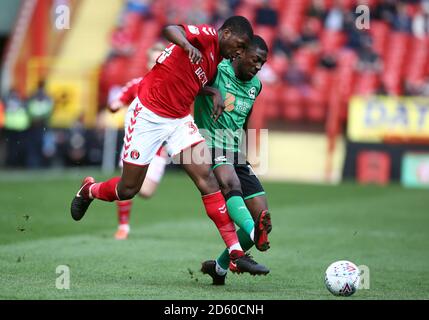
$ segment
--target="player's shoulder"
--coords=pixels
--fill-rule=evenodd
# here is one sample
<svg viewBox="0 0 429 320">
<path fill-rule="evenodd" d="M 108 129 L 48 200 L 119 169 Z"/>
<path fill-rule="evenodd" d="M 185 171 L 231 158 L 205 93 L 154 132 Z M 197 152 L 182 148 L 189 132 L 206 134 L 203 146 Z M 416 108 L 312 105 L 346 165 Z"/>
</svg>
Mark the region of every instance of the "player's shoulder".
<svg viewBox="0 0 429 320">
<path fill-rule="evenodd" d="M 213 27 L 213 26 L 206 24 L 201 24 L 195 25 L 189 24 L 191 25 L 183 25 L 181 26 L 185 28 L 192 34 L 198 36 L 217 36 L 217 33 L 216 28 Z"/>
<path fill-rule="evenodd" d="M 235 76 L 235 73 L 230 60 L 228 59 L 223 59 L 218 65 L 218 73 L 225 74 L 232 76 Z"/>
<path fill-rule="evenodd" d="M 262 85 L 262 83 L 260 79 L 256 76 L 255 76 L 251 79 L 252 85 L 259 87 L 263 86 Z"/>
</svg>

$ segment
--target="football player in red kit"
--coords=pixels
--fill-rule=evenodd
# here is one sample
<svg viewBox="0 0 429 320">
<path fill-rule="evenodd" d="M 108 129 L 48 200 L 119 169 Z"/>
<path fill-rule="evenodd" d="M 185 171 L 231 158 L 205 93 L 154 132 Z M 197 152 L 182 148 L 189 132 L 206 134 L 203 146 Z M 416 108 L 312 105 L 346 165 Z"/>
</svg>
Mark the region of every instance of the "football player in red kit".
<svg viewBox="0 0 429 320">
<path fill-rule="evenodd" d="M 188 154 L 202 154 L 210 158 L 207 146 L 190 114 L 190 107 L 199 91 L 215 77 L 217 66 L 223 58 L 232 59 L 243 53 L 253 37 L 253 30 L 248 20 L 240 16 L 235 16 L 227 19 L 218 31 L 207 25 L 192 26 L 194 25 L 168 26 L 164 28 L 163 34 L 171 43 L 158 58 L 155 66 L 140 83 L 137 96 L 128 109 L 124 142 L 123 169 L 121 177 L 116 177 L 104 182 L 98 183 L 91 177 L 86 177 L 71 204 L 71 215 L 76 220 L 80 220 L 85 214 L 93 199 L 108 201 L 125 200 L 133 198 L 139 191 L 145 178 L 149 164 L 160 147 L 165 143 L 170 156 L 181 160 L 181 165 L 199 189 L 206 212 L 215 224 L 230 253 L 230 267 L 237 272 L 247 272 L 251 274 L 266 274 L 270 271 L 266 267 L 255 262 L 250 256 L 246 255 L 240 245 L 234 224 L 228 214 L 226 203 L 211 167 L 211 159 L 204 161 L 194 158 L 183 160 L 184 150 Z M 217 119 L 223 110 L 224 104 L 220 102 L 214 106 L 213 115 Z"/>
</svg>

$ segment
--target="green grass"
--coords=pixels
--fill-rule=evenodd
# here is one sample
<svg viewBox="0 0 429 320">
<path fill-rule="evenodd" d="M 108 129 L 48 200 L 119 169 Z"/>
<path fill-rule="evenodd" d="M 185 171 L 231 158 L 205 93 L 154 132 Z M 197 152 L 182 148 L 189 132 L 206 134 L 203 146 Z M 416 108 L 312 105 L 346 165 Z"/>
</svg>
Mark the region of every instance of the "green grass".
<svg viewBox="0 0 429 320">
<path fill-rule="evenodd" d="M 427 190 L 407 190 L 395 185 L 385 188 L 347 184 L 335 186 L 265 183 L 273 221 L 270 250 L 265 253 L 251 250 L 256 260 L 270 267 L 271 273 L 265 277 L 253 277 L 246 275 L 229 275 L 225 287 L 213 287 L 209 278 L 198 271 L 202 260 L 217 257 L 222 247 L 222 241 L 211 221 L 206 217 L 198 193 L 187 177 L 169 172 L 164 179 L 156 196 L 149 201 L 135 200 L 132 216 L 132 234 L 128 241 L 115 241 L 112 237 L 116 227 L 115 205 L 95 201 L 82 222 L 74 222 L 69 215 L 70 200 L 85 173 L 78 171 L 65 174 L 0 173 L 0 299 L 337 299 L 325 289 L 323 279 L 324 271 L 332 261 L 346 259 L 370 267 L 370 290 L 361 290 L 348 299 L 429 299 L 429 218 Z M 69 265 L 71 272 L 71 290 L 58 290 L 55 286 L 57 265 Z"/>
</svg>

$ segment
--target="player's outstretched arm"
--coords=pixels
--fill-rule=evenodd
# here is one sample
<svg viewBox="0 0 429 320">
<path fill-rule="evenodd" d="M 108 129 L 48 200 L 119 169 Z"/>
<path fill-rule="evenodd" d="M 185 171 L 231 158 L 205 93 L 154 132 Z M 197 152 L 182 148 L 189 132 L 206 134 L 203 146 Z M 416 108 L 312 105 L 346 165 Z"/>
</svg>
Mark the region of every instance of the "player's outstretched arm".
<svg viewBox="0 0 429 320">
<path fill-rule="evenodd" d="M 180 26 L 175 25 L 171 25 L 163 28 L 163 36 L 169 41 L 179 46 L 185 50 L 188 54 L 191 62 L 197 64 L 201 62 L 202 56 L 201 52 L 196 48 L 187 40 L 185 30 Z"/>
<path fill-rule="evenodd" d="M 220 116 L 223 112 L 225 108 L 225 103 L 223 98 L 219 90 L 216 88 L 208 86 L 205 86 L 200 90 L 199 95 L 213 96 L 213 110 L 211 116 L 214 120 L 215 121 L 217 121 Z"/>
</svg>

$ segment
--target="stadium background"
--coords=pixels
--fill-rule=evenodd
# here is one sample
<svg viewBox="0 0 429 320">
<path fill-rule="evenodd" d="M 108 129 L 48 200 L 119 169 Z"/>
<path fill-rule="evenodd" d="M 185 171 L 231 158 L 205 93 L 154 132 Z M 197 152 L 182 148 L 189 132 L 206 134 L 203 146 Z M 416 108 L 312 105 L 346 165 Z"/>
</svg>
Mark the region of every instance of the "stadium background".
<svg viewBox="0 0 429 320">
<path fill-rule="evenodd" d="M 270 57 L 259 75 L 264 88 L 255 106 L 250 127 L 258 129 L 268 128 L 268 172 L 260 176 L 266 186 L 279 233 L 273 235 L 274 248 L 269 256 L 256 256 L 276 270 L 284 270 L 283 276 L 272 276 L 261 298 L 328 298 L 318 279 L 329 262 L 346 256 L 377 268 L 376 291 L 360 293 L 363 298 L 427 298 L 427 228 L 426 191 L 413 188 L 429 187 L 429 1 L 354 0 L 226 0 L 222 1 L 164 0 L 29 0 L 25 1 L 3 0 L 0 5 L 0 47 L 2 54 L 0 121 L 0 197 L 2 206 L 1 263 L 8 277 L 2 277 L 2 298 L 62 298 L 61 294 L 42 283 L 39 292 L 22 287 L 22 278 L 36 286 L 52 276 L 29 279 L 26 275 L 32 267 L 24 265 L 34 251 L 41 258 L 36 270 L 45 271 L 62 260 L 48 253 L 65 247 L 64 259 L 68 261 L 78 254 L 75 244 L 91 242 L 82 255 L 88 258 L 95 252 L 106 262 L 84 266 L 78 294 L 73 293 L 66 297 L 116 297 L 113 291 L 118 285 L 115 281 L 99 288 L 96 293 L 85 287 L 84 276 L 91 266 L 99 269 L 101 279 L 116 275 L 107 271 L 111 256 L 122 259 L 120 252 L 130 255 L 148 244 L 166 252 L 183 252 L 186 244 L 192 246 L 192 239 L 186 235 L 182 247 L 178 244 L 191 223 L 192 233 L 206 241 L 207 247 L 186 255 L 172 254 L 172 259 L 195 266 L 206 253 L 216 254 L 219 246 L 204 217 L 193 220 L 199 207 L 195 189 L 180 175 L 168 175 L 158 197 L 151 202 L 137 204 L 134 219 L 136 237 L 127 249 L 107 238 L 114 223 L 113 208 L 101 203 L 84 225 L 74 226 L 66 217 L 68 202 L 83 172 L 98 172 L 100 177 L 115 170 L 123 114 L 110 115 L 105 109 L 110 93 L 129 80 L 146 73 L 147 51 L 159 38 L 162 26 L 171 23 L 209 23 L 218 27 L 226 17 L 234 14 L 246 16 L 270 47 Z M 18 90 L 23 107 L 41 80 L 46 80 L 46 93 L 55 103 L 46 128 L 41 153 L 43 160 L 36 168 L 44 171 L 29 171 L 32 141 L 31 124 L 19 129 L 19 139 L 7 120 L 7 96 L 11 88 Z M 152 289 L 141 297 L 139 290 L 129 292 L 122 286 L 116 294 L 123 297 L 181 298 L 180 285 L 169 294 Z M 251 298 L 253 280 L 232 278 L 239 286 L 239 293 L 229 293 L 228 298 Z M 369 7 L 369 29 L 359 29 L 357 22 L 366 10 L 355 12 L 358 5 Z M 154 283 L 177 276 L 172 265 L 152 281 L 146 272 L 144 281 Z M 176 212 L 171 212 L 171 204 L 163 202 L 163 196 L 194 200 L 179 204 Z M 128 258 L 129 271 L 121 269 L 120 276 L 140 277 L 139 268 Z M 209 298 L 204 288 L 188 288 L 191 298 Z M 177 244 L 163 244 L 165 228 L 177 238 Z M 309 265 L 303 268 L 310 273 L 308 283 L 301 284 L 302 259 Z M 141 265 L 154 257 L 147 252 L 136 259 Z M 352 179 L 362 183 L 380 184 L 383 188 L 342 182 Z M 99 218 L 112 210 L 112 221 Z M 153 271 L 162 257 L 146 268 Z M 107 240 L 112 249 L 108 252 L 102 247 Z M 412 280 L 402 275 L 413 269 Z M 182 193 L 176 194 L 178 184 L 183 185 Z M 14 153 L 13 161 L 8 163 L 8 153 Z M 284 284 L 291 291 L 279 293 Z M 413 286 L 401 293 L 410 280 Z M 157 211 L 156 218 L 144 214 Z M 266 280 L 257 278 L 256 283 L 262 285 Z M 34 189 L 34 181 L 40 181 L 38 189 Z M 32 240 L 43 245 L 38 250 Z M 54 200 L 45 194 L 57 194 Z M 280 247 L 287 244 L 287 253 Z M 311 183 L 303 185 L 289 181 Z"/>
</svg>

